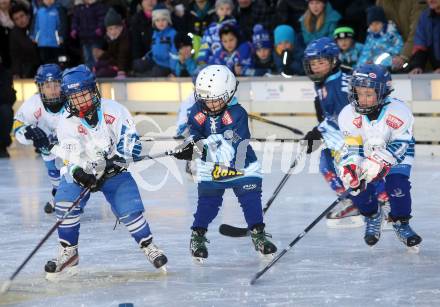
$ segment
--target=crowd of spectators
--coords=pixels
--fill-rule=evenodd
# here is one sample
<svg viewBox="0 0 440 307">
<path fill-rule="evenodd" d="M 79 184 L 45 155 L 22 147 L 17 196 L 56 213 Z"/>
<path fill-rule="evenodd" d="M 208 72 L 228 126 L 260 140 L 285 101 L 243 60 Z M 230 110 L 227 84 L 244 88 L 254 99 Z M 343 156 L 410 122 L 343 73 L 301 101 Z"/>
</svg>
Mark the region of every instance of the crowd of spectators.
<svg viewBox="0 0 440 307">
<path fill-rule="evenodd" d="M 382 59 L 381 63 L 396 73 L 407 73 L 440 72 L 440 0 L 221 0 L 0 0 L 0 54 L 4 67 L 10 70 L 14 78 L 32 78 L 39 64 L 56 62 L 64 66 L 72 66 L 84 63 L 95 71 L 97 77 L 111 77 L 122 79 L 128 76 L 143 77 L 193 76 L 207 64 L 225 64 L 238 76 L 260 76 L 271 74 L 303 75 L 302 56 L 305 46 L 313 40 L 325 36 L 334 38 L 341 50 L 340 60 L 344 66 L 354 68 L 361 64 Z"/>
</svg>

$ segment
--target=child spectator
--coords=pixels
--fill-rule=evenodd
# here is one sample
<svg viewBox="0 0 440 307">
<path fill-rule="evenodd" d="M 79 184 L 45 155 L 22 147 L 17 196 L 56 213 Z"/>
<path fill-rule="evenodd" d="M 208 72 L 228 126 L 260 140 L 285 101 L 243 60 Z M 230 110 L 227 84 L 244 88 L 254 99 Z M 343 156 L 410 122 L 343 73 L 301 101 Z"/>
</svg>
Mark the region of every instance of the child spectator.
<svg viewBox="0 0 440 307">
<path fill-rule="evenodd" d="M 108 9 L 104 4 L 96 0 L 84 0 L 84 4 L 75 5 L 72 21 L 70 36 L 74 39 L 79 38 L 84 62 L 90 69 L 95 65 L 95 60 L 92 52 L 93 48 L 102 48 L 104 43 L 105 30 L 104 19 Z"/>
<path fill-rule="evenodd" d="M 340 27 L 335 30 L 333 36 L 340 50 L 339 58 L 342 67 L 348 68 L 352 68 L 356 67 L 359 58 L 363 48 L 363 44 L 357 43 L 359 42 L 354 41 L 354 30 L 350 27 Z"/>
<path fill-rule="evenodd" d="M 171 15 L 169 11 L 162 3 L 156 5 L 152 13 L 152 20 L 154 29 L 152 39 L 152 44 L 151 51 L 145 55 L 142 59 L 135 60 L 133 69 L 135 70 L 136 75 L 140 76 L 157 77 L 166 77 L 172 72 L 172 68 L 175 67 L 175 59 L 171 55 L 172 53 L 177 54 L 176 48 L 174 44 L 174 39 L 177 32 L 175 30 L 171 25 Z"/>
<path fill-rule="evenodd" d="M 215 15 L 214 3 L 210 0 L 195 0 L 189 5 L 189 9 L 185 13 L 188 17 L 188 21 L 189 31 L 194 35 L 202 37 L 205 31 L 211 23 Z"/>
<path fill-rule="evenodd" d="M 238 31 L 237 26 L 228 24 L 223 26 L 220 30 L 219 34 L 221 41 L 221 48 L 216 51 L 208 64 L 226 65 L 237 76 L 241 76 L 244 72 L 251 67 L 252 55 L 252 45 L 248 42 L 241 42 L 240 35 Z"/>
<path fill-rule="evenodd" d="M 411 74 L 419 74 L 425 71 L 426 63 L 429 61 L 435 73 L 440 73 L 440 0 L 429 0 L 427 1 L 429 8 L 422 12 L 418 23 L 414 40 L 413 54 L 410 61 Z"/>
<path fill-rule="evenodd" d="M 332 8 L 331 4 L 325 0 L 308 0 L 308 9 L 300 19 L 302 33 L 305 44 L 308 45 L 312 41 L 325 36 L 331 37 L 336 27 L 337 23 L 341 18 L 340 14 Z"/>
<path fill-rule="evenodd" d="M 55 0 L 43 0 L 43 4 L 38 8 L 36 13 L 31 37 L 37 44 L 42 64 L 51 63 L 58 63 L 58 57 L 61 53 L 61 47 L 65 39 L 67 31 L 67 16 L 63 8 L 59 5 L 55 3 Z"/>
<path fill-rule="evenodd" d="M 234 6 L 232 0 L 217 0 L 215 4 L 215 9 L 216 15 L 214 18 L 214 22 L 211 23 L 204 33 L 202 40 L 200 49 L 197 61 L 200 67 L 210 62 L 211 58 L 216 51 L 221 48 L 221 44 L 219 34 L 220 29 L 226 24 L 235 25 L 237 21 L 232 17 L 231 17 Z"/>
<path fill-rule="evenodd" d="M 254 53 L 252 59 L 253 66 L 249 68 L 244 71 L 244 75 L 249 76 L 262 76 L 276 72 L 276 68 L 275 64 L 273 60 L 272 52 L 273 44 L 269 32 L 265 30 L 261 24 L 254 25 L 252 38 L 253 46 Z"/>
<path fill-rule="evenodd" d="M 280 25 L 274 29 L 274 42 L 275 46 L 274 55 L 274 62 L 277 69 L 277 73 L 288 75 L 304 75 L 304 69 L 302 63 L 303 54 L 304 48 L 300 42 L 296 37 L 295 33 L 292 27 L 288 25 Z"/>
<path fill-rule="evenodd" d="M 39 65 L 39 57 L 37 48 L 29 37 L 30 23 L 30 18 L 31 18 L 29 10 L 23 4 L 14 4 L 10 11 L 10 16 L 13 21 L 15 26 L 11 31 L 9 35 L 9 49 L 11 56 L 11 71 L 15 78 L 33 78 Z"/>
<path fill-rule="evenodd" d="M 195 75 L 197 66 L 194 58 L 193 51 L 194 53 L 192 39 L 187 33 L 180 32 L 176 34 L 174 41 L 178 53 L 172 55 L 175 60 L 175 65 L 173 68 L 173 74 L 178 77 L 187 77 L 191 76 L 191 77 Z"/>
<path fill-rule="evenodd" d="M 97 48 L 93 49 L 97 60 L 94 71 L 97 77 L 116 77 L 117 79 L 121 79 L 125 78 L 128 71 L 129 71 L 131 59 L 130 54 L 130 42 L 128 33 L 123 24 L 121 16 L 112 8 L 110 8 L 105 17 L 104 22 L 106 29 L 106 33 L 109 41 L 108 44 L 108 49 L 105 51 Z"/>
<path fill-rule="evenodd" d="M 403 46 L 403 41 L 394 23 L 386 19 L 385 14 L 382 8 L 377 6 L 372 6 L 367 11 L 368 34 L 361 54 L 357 64 L 358 67 L 367 63 L 374 63 L 378 57 L 386 53 L 391 55 L 383 60 L 380 64 L 384 66 L 391 67 L 392 63 L 392 57 L 400 54 Z"/>
</svg>

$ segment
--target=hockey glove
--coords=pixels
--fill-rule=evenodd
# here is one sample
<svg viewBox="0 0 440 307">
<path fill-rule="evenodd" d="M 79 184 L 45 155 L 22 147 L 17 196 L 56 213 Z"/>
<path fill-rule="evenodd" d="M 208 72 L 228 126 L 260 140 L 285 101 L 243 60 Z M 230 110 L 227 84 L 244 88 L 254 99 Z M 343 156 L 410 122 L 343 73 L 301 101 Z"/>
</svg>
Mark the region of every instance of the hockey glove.
<svg viewBox="0 0 440 307">
<path fill-rule="evenodd" d="M 194 153 L 199 157 L 203 157 L 206 153 L 202 139 L 188 139 L 174 149 L 174 154 L 173 154 L 177 159 L 191 161 Z"/>
<path fill-rule="evenodd" d="M 40 150 L 40 151 L 47 150 L 49 147 L 50 143 L 48 138 L 46 134 L 41 128 L 37 127 L 27 126 L 25 129 L 24 135 L 26 139 L 34 141 L 33 142 L 34 147 Z"/>
<path fill-rule="evenodd" d="M 361 169 L 362 177 L 367 183 L 384 178 L 389 172 L 391 168 L 392 164 L 386 160 L 390 160 L 380 151 L 375 150 L 370 156 L 364 159 L 361 164 Z"/>
<path fill-rule="evenodd" d="M 345 188 L 346 189 L 351 188 L 352 190 L 351 194 L 355 196 L 361 192 L 366 189 L 366 184 L 365 179 L 361 177 L 361 169 L 359 166 L 362 158 L 358 156 L 349 156 L 344 158 L 344 162 L 340 164 L 339 172 L 341 180 Z"/>
<path fill-rule="evenodd" d="M 111 158 L 106 160 L 105 174 L 112 176 L 117 174 L 121 172 L 126 169 L 127 169 L 128 165 L 127 161 L 123 158 L 117 155 L 115 155 Z"/>
<path fill-rule="evenodd" d="M 96 187 L 97 181 L 96 177 L 94 175 L 86 173 L 82 168 L 78 167 L 74 169 L 73 173 L 73 177 L 74 181 L 83 187 L 92 189 Z"/>
<path fill-rule="evenodd" d="M 312 130 L 307 133 L 303 139 L 305 141 L 307 141 L 307 154 L 309 154 L 311 153 L 321 146 L 322 140 L 321 142 L 322 135 L 318 129 L 318 127 L 314 127 Z"/>
</svg>

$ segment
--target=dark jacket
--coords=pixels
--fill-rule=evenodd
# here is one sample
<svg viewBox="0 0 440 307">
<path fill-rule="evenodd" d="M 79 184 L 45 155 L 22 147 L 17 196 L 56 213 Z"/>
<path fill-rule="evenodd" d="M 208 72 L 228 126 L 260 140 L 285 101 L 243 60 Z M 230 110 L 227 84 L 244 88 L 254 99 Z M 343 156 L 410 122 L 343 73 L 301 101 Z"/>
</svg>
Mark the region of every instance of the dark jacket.
<svg viewBox="0 0 440 307">
<path fill-rule="evenodd" d="M 75 31 L 80 40 L 85 43 L 91 43 L 97 40 L 103 40 L 105 33 L 104 18 L 107 12 L 108 8 L 107 6 L 100 2 L 96 2 L 90 5 L 82 4 L 75 7 L 73 16 L 72 21 L 72 25 L 71 30 Z"/>
<path fill-rule="evenodd" d="M 11 73 L 3 67 L 3 66 L 0 62 L 0 105 L 7 105 L 12 106 L 16 100 L 16 92 L 13 87 L 13 81 Z"/>
<path fill-rule="evenodd" d="M 255 24 L 262 24 L 264 28 L 270 32 L 273 30 L 276 16 L 274 10 L 267 6 L 264 0 L 254 0 L 248 8 L 242 8 L 238 6 L 237 7 L 234 13 L 234 16 L 239 26 L 243 40 L 252 41 L 253 28 Z"/>
<path fill-rule="evenodd" d="M 100 62 L 107 61 L 109 66 L 114 66 L 115 70 L 128 72 L 130 68 L 131 61 L 130 44 L 130 38 L 127 30 L 125 28 L 118 38 L 114 40 L 108 42 L 108 48 L 106 51 L 99 59 Z"/>
<path fill-rule="evenodd" d="M 304 13 L 307 9 L 307 0 L 280 0 L 277 4 L 277 8 L 276 10 L 277 14 L 276 18 L 277 22 L 277 25 L 282 24 L 287 24 L 293 27 L 296 33 L 300 33 L 301 29 L 299 19 Z"/>
<path fill-rule="evenodd" d="M 13 75 L 17 75 L 21 78 L 33 78 L 38 67 L 39 63 L 39 56 L 38 51 L 36 45 L 32 41 L 29 36 L 29 30 L 15 27 L 11 31 L 9 37 L 9 46 L 10 54 L 14 56 L 11 59 L 11 71 Z"/>
<path fill-rule="evenodd" d="M 185 18 L 188 22 L 188 30 L 192 33 L 200 36 L 204 36 L 203 35 L 205 31 L 213 21 L 215 15 L 215 11 L 213 1 L 208 0 L 207 6 L 204 10 L 200 10 L 197 6 L 195 2 L 190 5 L 188 10 L 185 11 Z"/>
<path fill-rule="evenodd" d="M 152 19 L 146 16 L 143 11 L 139 11 L 132 17 L 130 29 L 129 28 L 131 38 L 132 58 L 137 59 L 141 58 L 147 53 L 151 50 L 152 36 L 153 32 L 152 23 Z"/>
</svg>

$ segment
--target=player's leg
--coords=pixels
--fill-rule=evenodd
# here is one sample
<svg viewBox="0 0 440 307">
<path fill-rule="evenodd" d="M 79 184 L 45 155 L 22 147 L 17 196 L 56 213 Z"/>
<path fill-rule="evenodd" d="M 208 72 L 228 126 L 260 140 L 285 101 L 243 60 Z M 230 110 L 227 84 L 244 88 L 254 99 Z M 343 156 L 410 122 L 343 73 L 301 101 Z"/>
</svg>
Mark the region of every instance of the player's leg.
<svg viewBox="0 0 440 307">
<path fill-rule="evenodd" d="M 123 172 L 106 180 L 101 188 L 115 215 L 126 227 L 143 252 L 144 252 L 150 262 L 157 268 L 163 267 L 167 262 L 167 258 L 164 254 L 153 242 L 153 237 L 148 224 L 143 214 L 144 208 L 137 184 L 129 172 Z"/>
<path fill-rule="evenodd" d="M 80 224 L 80 218 L 81 212 L 80 205 L 76 206 L 58 227 L 58 235 L 60 243 L 60 248 L 58 258 L 48 261 L 45 267 L 45 271 L 47 272 L 47 278 L 49 279 L 58 277 L 62 273 L 75 274 L 79 260 L 78 249 L 78 243 Z M 66 181 L 65 177 L 62 177 L 55 198 L 55 210 L 57 218 L 62 218 L 74 201 L 80 194 L 83 188 L 75 183 Z M 90 195 L 88 195 L 82 200 L 83 206 L 87 201 Z"/>
<path fill-rule="evenodd" d="M 194 216 L 194 220 L 191 228 L 192 230 L 190 245 L 191 254 L 193 258 L 201 262 L 208 257 L 208 251 L 205 243 L 209 243 L 205 235 L 208 229 L 209 224 L 214 220 L 218 213 L 223 200 L 224 189 L 215 189 L 204 183 L 200 183 L 198 186 L 198 204 Z"/>
<path fill-rule="evenodd" d="M 276 252 L 277 250 L 276 246 L 267 238 L 271 236 L 265 232 L 265 225 L 263 220 L 263 216 L 261 200 L 262 192 L 262 181 L 259 177 L 254 179 L 249 179 L 245 180 L 239 185 L 232 189 L 237 197 L 243 212 L 248 227 L 251 231 L 251 237 L 256 251 L 257 251 L 264 255 L 272 254 Z"/>
<path fill-rule="evenodd" d="M 367 189 L 356 196 L 352 196 L 352 200 L 359 210 L 360 212 L 365 218 L 366 225 L 364 239 L 367 244 L 371 246 L 375 245 L 379 241 L 382 229 L 383 221 L 383 213 L 381 207 L 378 203 L 376 195 L 376 189 L 375 185 L 371 183 L 367 185 Z"/>
<path fill-rule="evenodd" d="M 44 207 L 44 211 L 49 214 L 55 211 L 55 202 L 54 198 L 58 187 L 60 183 L 60 171 L 56 165 L 56 159 L 52 159 L 54 160 L 44 161 L 50 181 L 52 185 L 52 198 L 46 203 Z"/>
<path fill-rule="evenodd" d="M 413 231 L 409 224 L 409 221 L 411 217 L 411 196 L 410 192 L 411 186 L 408 175 L 396 173 L 391 173 L 386 178 L 385 187 L 389 197 L 390 205 L 391 209 L 389 217 L 392 220 L 393 228 L 399 240 L 409 247 L 415 246 L 421 243 L 422 239 L 418 234 Z"/>
</svg>

